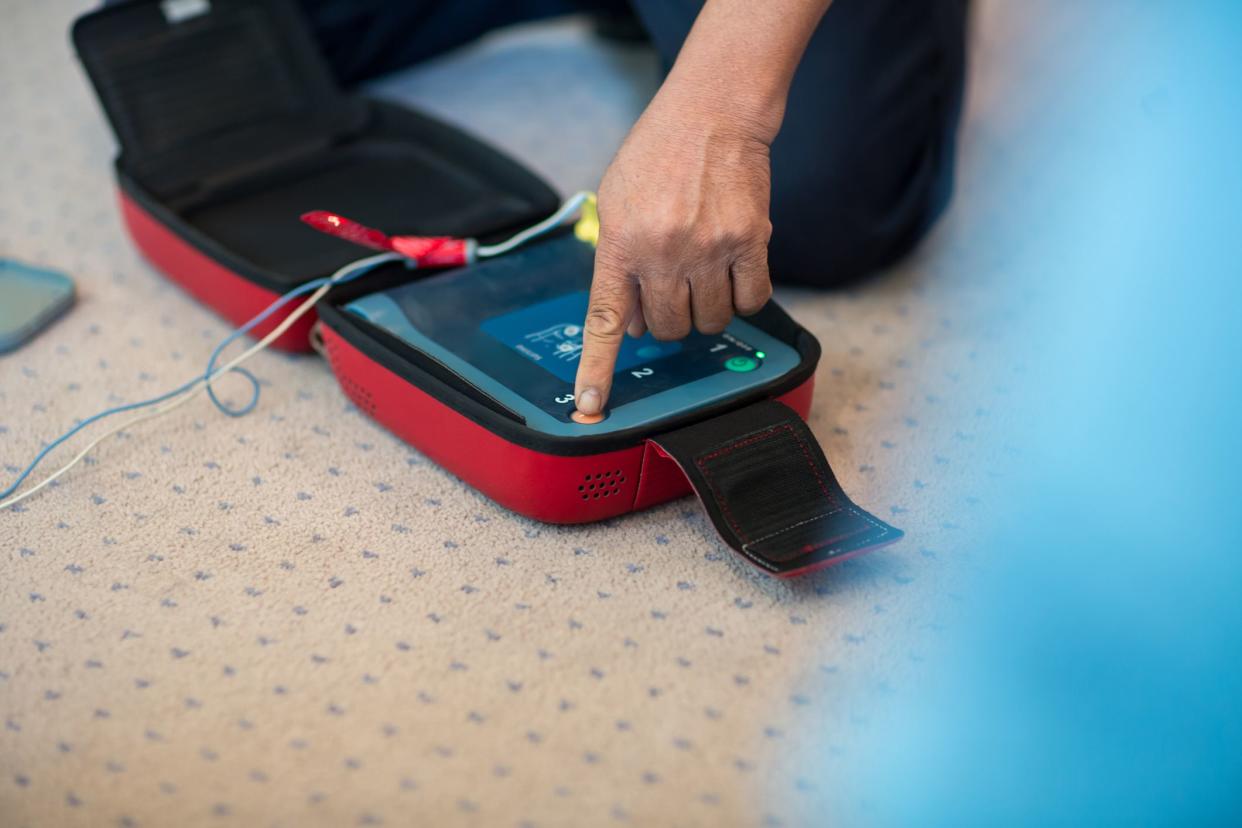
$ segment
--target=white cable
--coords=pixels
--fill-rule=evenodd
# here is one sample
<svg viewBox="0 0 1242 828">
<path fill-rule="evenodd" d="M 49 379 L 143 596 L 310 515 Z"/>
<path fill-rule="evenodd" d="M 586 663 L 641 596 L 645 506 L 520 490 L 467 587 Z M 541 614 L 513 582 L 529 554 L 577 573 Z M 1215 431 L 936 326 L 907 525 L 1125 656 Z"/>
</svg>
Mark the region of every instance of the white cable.
<svg viewBox="0 0 1242 828">
<path fill-rule="evenodd" d="M 181 395 L 154 407 L 113 427 L 93 440 L 65 465 L 33 487 L 0 503 L 0 510 L 17 504 L 49 485 L 76 465 L 96 446 L 105 439 L 120 431 L 144 421 L 167 414 L 202 393 L 212 381 L 246 361 L 267 347 L 286 331 L 339 281 L 359 268 L 369 268 L 384 262 L 400 259 L 399 254 L 385 253 L 352 262 L 339 269 L 330 277 L 328 282 L 312 293 L 305 301 L 286 316 L 278 326 L 233 360 L 220 366 L 211 373 L 199 378 Z"/>
<path fill-rule="evenodd" d="M 566 218 L 579 209 L 592 193 L 581 191 L 568 198 L 557 211 L 542 221 L 518 233 L 506 240 L 493 245 L 481 245 L 476 248 L 476 254 L 480 257 L 490 257 L 500 255 L 561 224 Z"/>
<path fill-rule="evenodd" d="M 110 429 L 94 439 L 65 465 L 30 489 L 0 502 L 0 510 L 16 505 L 49 485 L 71 469 L 84 458 L 101 442 L 116 433 L 144 421 L 167 414 L 205 391 L 215 379 L 253 357 L 286 331 L 339 281 L 359 268 L 369 268 L 384 262 L 402 259 L 397 253 L 383 253 L 353 262 L 337 270 L 326 283 L 315 291 L 300 305 L 287 315 L 277 327 L 237 357 L 206 375 L 191 382 L 182 394 L 150 408 Z M 480 245 L 475 248 L 476 255 L 483 258 L 501 255 L 554 228 L 579 209 L 592 194 L 581 190 L 565 201 L 557 211 L 540 222 L 519 232 L 505 241 L 492 245 Z"/>
</svg>

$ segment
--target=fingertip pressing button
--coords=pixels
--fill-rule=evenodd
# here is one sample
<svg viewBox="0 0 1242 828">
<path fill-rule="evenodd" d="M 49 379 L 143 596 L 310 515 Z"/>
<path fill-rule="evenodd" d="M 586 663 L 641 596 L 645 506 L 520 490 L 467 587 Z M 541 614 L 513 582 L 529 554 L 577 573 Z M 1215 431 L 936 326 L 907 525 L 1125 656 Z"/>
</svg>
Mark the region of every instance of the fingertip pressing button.
<svg viewBox="0 0 1242 828">
<path fill-rule="evenodd" d="M 605 420 L 605 415 L 601 413 L 593 414 L 584 413 L 578 410 L 574 410 L 569 416 L 574 422 L 585 425 L 593 425 Z"/>
</svg>

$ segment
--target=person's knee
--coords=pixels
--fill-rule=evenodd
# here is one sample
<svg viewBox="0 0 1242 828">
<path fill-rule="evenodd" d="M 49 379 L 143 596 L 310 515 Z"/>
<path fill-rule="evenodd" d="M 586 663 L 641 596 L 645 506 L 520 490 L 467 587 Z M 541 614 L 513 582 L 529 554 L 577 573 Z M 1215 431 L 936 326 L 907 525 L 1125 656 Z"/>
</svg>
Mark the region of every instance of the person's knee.
<svg viewBox="0 0 1242 828">
<path fill-rule="evenodd" d="M 851 153 L 838 155 L 827 164 L 806 163 L 799 172 L 774 180 L 771 210 L 773 233 L 769 249 L 771 271 L 775 281 L 827 287 L 843 285 L 862 279 L 898 261 L 914 248 L 946 203 L 951 176 L 943 150 L 930 136 L 922 145 L 911 147 L 914 157 L 897 157 L 871 152 L 846 160 Z M 892 165 L 900 165 L 901 173 L 894 177 Z"/>
<path fill-rule="evenodd" d="M 870 0 L 845 0 L 835 3 L 811 43 L 791 90 L 784 126 L 772 149 L 772 240 L 769 253 L 774 277 L 781 281 L 827 286 L 851 282 L 892 264 L 915 246 L 947 202 L 952 183 L 957 127 L 963 83 L 965 22 L 961 0 L 908 4 Z"/>
</svg>

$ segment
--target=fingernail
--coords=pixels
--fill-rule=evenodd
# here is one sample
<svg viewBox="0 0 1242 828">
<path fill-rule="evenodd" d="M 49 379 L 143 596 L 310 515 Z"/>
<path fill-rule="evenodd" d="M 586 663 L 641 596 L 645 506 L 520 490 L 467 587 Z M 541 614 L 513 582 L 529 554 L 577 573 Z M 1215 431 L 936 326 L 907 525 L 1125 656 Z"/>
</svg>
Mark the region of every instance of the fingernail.
<svg viewBox="0 0 1242 828">
<path fill-rule="evenodd" d="M 602 406 L 600 393 L 595 388 L 588 388 L 579 395 L 576 400 L 576 406 L 578 410 L 586 414 L 596 414 L 600 412 Z"/>
</svg>

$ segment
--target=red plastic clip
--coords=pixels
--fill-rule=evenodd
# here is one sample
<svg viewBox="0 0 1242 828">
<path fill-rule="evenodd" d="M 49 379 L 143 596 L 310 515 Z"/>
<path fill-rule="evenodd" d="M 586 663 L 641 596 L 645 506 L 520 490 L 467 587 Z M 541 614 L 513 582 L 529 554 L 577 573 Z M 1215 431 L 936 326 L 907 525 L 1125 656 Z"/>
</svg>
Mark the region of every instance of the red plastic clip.
<svg viewBox="0 0 1242 828">
<path fill-rule="evenodd" d="M 450 237 L 393 236 L 391 240 L 393 250 L 417 262 L 419 266 L 438 267 L 456 266 L 466 264 L 470 260 L 468 240 Z"/>
<path fill-rule="evenodd" d="M 307 212 L 301 216 L 301 220 L 316 230 L 371 249 L 393 251 L 414 261 L 421 267 L 446 267 L 466 264 L 471 260 L 472 240 L 450 237 L 390 236 L 380 231 L 334 213 L 320 210 Z"/>
</svg>

